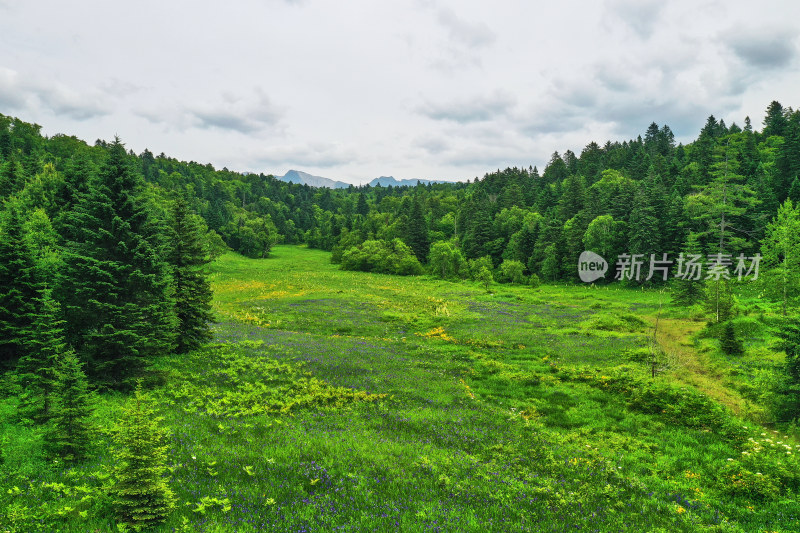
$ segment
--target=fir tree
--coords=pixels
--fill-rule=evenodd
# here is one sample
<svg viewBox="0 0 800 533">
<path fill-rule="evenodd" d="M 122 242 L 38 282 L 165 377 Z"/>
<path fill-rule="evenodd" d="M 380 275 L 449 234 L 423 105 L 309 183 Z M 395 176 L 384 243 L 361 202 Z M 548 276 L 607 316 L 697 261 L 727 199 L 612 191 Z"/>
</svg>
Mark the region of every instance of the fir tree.
<svg viewBox="0 0 800 533">
<path fill-rule="evenodd" d="M 628 238 L 630 254 L 643 254 L 646 258 L 651 254 L 657 254 L 661 251 L 660 240 L 661 233 L 657 210 L 652 204 L 649 197 L 644 190 L 639 190 L 635 195 L 631 212 Z"/>
<path fill-rule="evenodd" d="M 690 262 L 695 262 L 702 265 L 706 259 L 702 256 L 702 251 L 697 234 L 690 233 L 679 259 L 680 263 L 676 266 L 676 270 L 674 280 L 672 287 L 672 298 L 674 303 L 682 305 L 692 305 L 698 303 L 703 299 L 704 293 L 704 284 L 701 273 L 696 275 L 690 266 Z"/>
<path fill-rule="evenodd" d="M 794 205 L 800 205 L 800 177 L 795 177 L 791 184 L 788 194 L 788 199 L 792 201 Z"/>
<path fill-rule="evenodd" d="M 77 461 L 84 457 L 90 441 L 91 432 L 90 419 L 92 410 L 88 383 L 81 363 L 74 352 L 70 350 L 59 354 L 55 373 L 54 394 L 55 399 L 50 417 L 52 423 L 45 436 L 45 447 L 50 454 L 58 456 L 67 461 Z"/>
<path fill-rule="evenodd" d="M 20 191 L 24 186 L 26 179 L 22 165 L 13 156 L 0 165 L 0 199 L 9 197 Z"/>
<path fill-rule="evenodd" d="M 68 350 L 63 337 L 63 320 L 59 320 L 59 304 L 52 299 L 50 290 L 44 290 L 37 301 L 38 311 L 34 316 L 31 334 L 28 340 L 27 354 L 21 358 L 18 364 L 18 379 L 24 390 L 19 410 L 22 416 L 40 422 L 45 422 L 52 418 L 52 407 L 57 379 L 59 358 Z"/>
<path fill-rule="evenodd" d="M 367 203 L 366 198 L 363 192 L 359 194 L 355 212 L 359 215 L 366 217 L 369 212 L 369 207 Z"/>
<path fill-rule="evenodd" d="M 784 321 L 778 335 L 781 340 L 779 349 L 784 350 L 786 354 L 784 369 L 785 376 L 783 384 L 778 388 L 782 403 L 779 407 L 779 417 L 784 421 L 790 421 L 800 418 L 800 317 L 795 316 Z"/>
<path fill-rule="evenodd" d="M 140 382 L 136 387 L 134 395 L 123 409 L 123 417 L 115 431 L 115 482 L 112 491 L 119 521 L 137 531 L 148 529 L 164 521 L 175 505 L 175 498 L 165 478 L 167 469 L 168 433 L 162 427 L 163 417 L 158 416 L 151 400 L 142 391 Z"/>
<path fill-rule="evenodd" d="M 724 327 L 720 339 L 720 345 L 723 352 L 728 355 L 735 356 L 742 355 L 744 352 L 744 348 L 742 342 L 737 336 L 734 328 L 732 322 L 727 322 Z"/>
<path fill-rule="evenodd" d="M 763 132 L 764 137 L 767 137 L 775 135 L 780 136 L 784 135 L 788 123 L 785 111 L 782 105 L 777 101 L 772 101 L 768 107 L 764 121 L 764 128 Z"/>
<path fill-rule="evenodd" d="M 407 223 L 407 235 L 405 241 L 421 263 L 426 263 L 430 245 L 427 222 L 423 210 L 421 201 L 417 195 L 413 201 Z"/>
<path fill-rule="evenodd" d="M 156 239 L 159 229 L 153 223 L 139 194 L 142 179 L 132 168 L 122 143 L 117 139 L 109 146 L 107 159 L 95 180 L 90 183 L 89 192 L 79 197 L 75 208 L 66 219 L 72 239 L 66 246 L 64 274 L 59 288 L 67 325 L 67 339 L 88 363 L 90 374 L 111 386 L 124 386 L 129 378 L 144 370 L 149 356 L 169 351 L 174 334 L 173 315 L 168 291 L 170 283 L 166 264 L 159 258 Z"/>
<path fill-rule="evenodd" d="M 34 316 L 36 312 L 35 300 L 39 295 L 40 284 L 37 278 L 35 261 L 26 243 L 22 218 L 19 207 L 14 201 L 7 201 L 4 219 L 0 231 L 0 367 L 11 366 L 14 362 L 28 353 L 27 340 L 30 334 Z"/>
<path fill-rule="evenodd" d="M 762 251 L 767 269 L 763 276 L 763 282 L 767 293 L 782 302 L 782 309 L 783 315 L 787 314 L 788 307 L 792 304 L 800 292 L 798 285 L 800 278 L 800 208 L 794 205 L 791 200 L 787 200 L 778 210 L 777 214 L 770 224 L 766 227 L 766 234 L 762 244 Z"/>
<path fill-rule="evenodd" d="M 210 262 L 203 245 L 203 230 L 200 223 L 189 211 L 188 205 L 184 199 L 180 198 L 174 204 L 170 219 L 167 259 L 173 269 L 172 273 L 177 324 L 176 350 L 181 354 L 197 348 L 211 338 L 209 324 L 212 320 L 211 305 L 212 292 L 203 267 Z"/>
</svg>

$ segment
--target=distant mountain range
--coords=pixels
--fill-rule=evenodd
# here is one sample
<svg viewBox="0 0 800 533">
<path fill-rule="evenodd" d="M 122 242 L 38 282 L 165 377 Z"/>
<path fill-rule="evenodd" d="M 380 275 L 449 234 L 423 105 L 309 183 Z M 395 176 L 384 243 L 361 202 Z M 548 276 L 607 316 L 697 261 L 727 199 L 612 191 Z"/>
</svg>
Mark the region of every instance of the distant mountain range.
<svg viewBox="0 0 800 533">
<path fill-rule="evenodd" d="M 289 170 L 284 176 L 274 176 L 280 180 L 286 182 L 300 184 L 304 184 L 315 187 L 340 188 L 348 188 L 351 184 L 319 176 L 315 176 L 305 172 L 296 170 Z M 383 187 L 394 186 L 392 187 L 405 186 L 415 186 L 419 180 L 422 184 L 435 183 L 444 183 L 441 180 L 409 179 L 398 180 L 391 176 L 382 176 L 371 181 L 368 184 L 373 187 L 379 185 Z"/>
<path fill-rule="evenodd" d="M 315 187 L 340 188 L 346 188 L 351 185 L 347 183 L 333 180 L 328 178 L 312 175 L 305 172 L 294 170 L 290 170 L 283 176 L 276 176 L 276 178 L 282 181 L 299 184 L 304 184 Z"/>
</svg>

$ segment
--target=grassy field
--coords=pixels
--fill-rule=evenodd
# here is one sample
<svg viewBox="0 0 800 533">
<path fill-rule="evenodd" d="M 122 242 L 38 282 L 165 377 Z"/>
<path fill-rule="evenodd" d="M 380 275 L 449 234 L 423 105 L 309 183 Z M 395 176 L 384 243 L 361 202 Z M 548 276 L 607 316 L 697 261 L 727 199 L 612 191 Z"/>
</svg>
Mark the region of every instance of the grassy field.
<svg viewBox="0 0 800 533">
<path fill-rule="evenodd" d="M 757 299 L 743 302 L 748 314 L 738 319 L 747 336 L 748 355 L 733 361 L 721 354 L 714 339 L 703 337 L 704 322 L 691 319 L 694 311 L 671 307 L 666 293 L 614 287 L 494 285 L 490 294 L 476 284 L 339 271 L 324 252 L 280 245 L 268 260 L 250 260 L 230 253 L 213 264 L 215 344 L 185 358 L 164 358 L 156 364 L 164 381 L 152 389 L 172 434 L 171 483 L 180 504 L 161 531 L 796 531 L 800 530 L 798 443 L 794 436 L 768 429 L 760 389 L 779 357 L 769 349 L 769 310 L 757 309 Z M 5 457 L 0 484 L 0 531 L 80 531 L 116 531 L 110 516 L 108 431 L 99 431 L 94 459 L 71 470 L 40 460 L 37 429 L 12 424 L 14 399 L 0 401 Z M 96 425 L 107 429 L 125 398 L 106 394 L 97 401 Z M 659 352 L 653 358 L 650 343 L 657 314 Z"/>
</svg>

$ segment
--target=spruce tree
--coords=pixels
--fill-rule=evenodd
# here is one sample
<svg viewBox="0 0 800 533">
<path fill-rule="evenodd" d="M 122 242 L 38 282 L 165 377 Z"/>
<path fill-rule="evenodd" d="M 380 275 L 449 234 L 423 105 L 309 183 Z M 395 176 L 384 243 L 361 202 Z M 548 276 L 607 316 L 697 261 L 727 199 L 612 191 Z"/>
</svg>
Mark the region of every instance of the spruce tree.
<svg viewBox="0 0 800 533">
<path fill-rule="evenodd" d="M 791 200 L 787 200 L 778 210 L 777 215 L 767 226 L 762 245 L 762 250 L 766 271 L 763 275 L 763 282 L 766 294 L 782 302 L 782 313 L 786 316 L 788 308 L 792 306 L 800 292 L 798 285 L 800 281 L 800 208 L 794 205 Z"/>
<path fill-rule="evenodd" d="M 63 320 L 59 320 L 59 304 L 52 299 L 50 290 L 43 290 L 37 301 L 38 310 L 34 316 L 31 333 L 27 341 L 27 353 L 19 360 L 17 374 L 24 391 L 19 409 L 22 416 L 40 422 L 47 422 L 52 416 L 52 410 L 58 373 L 58 360 L 68 350 L 63 337 Z"/>
<path fill-rule="evenodd" d="M 210 262 L 203 243 L 203 228 L 197 218 L 190 213 L 188 205 L 183 198 L 179 198 L 173 206 L 169 222 L 169 239 L 167 247 L 167 260 L 173 268 L 172 273 L 177 327 L 176 350 L 181 354 L 197 348 L 211 338 L 209 324 L 212 320 L 211 305 L 212 292 L 203 267 Z"/>
<path fill-rule="evenodd" d="M 369 212 L 369 207 L 367 203 L 366 198 L 363 192 L 360 192 L 358 198 L 355 213 L 365 218 Z"/>
<path fill-rule="evenodd" d="M 58 354 L 54 387 L 54 401 L 50 415 L 51 425 L 45 436 L 45 447 L 50 454 L 56 455 L 69 462 L 81 460 L 84 456 L 90 441 L 91 431 L 90 418 L 92 410 L 88 382 L 80 361 L 71 349 Z"/>
<path fill-rule="evenodd" d="M 779 348 L 787 353 L 784 368 L 785 376 L 783 384 L 780 388 L 781 403 L 779 416 L 782 421 L 790 421 L 800 418 L 800 316 L 795 316 L 785 320 L 778 334 L 781 341 Z"/>
<path fill-rule="evenodd" d="M 722 350 L 725 354 L 735 356 L 742 355 L 744 352 L 744 348 L 742 342 L 737 336 L 734 328 L 732 322 L 727 322 L 724 327 L 720 339 L 720 345 Z"/>
<path fill-rule="evenodd" d="M 36 312 L 35 300 L 39 295 L 40 284 L 37 275 L 35 261 L 25 241 L 23 222 L 19 207 L 14 200 L 5 202 L 5 209 L 0 231 L 0 368 L 12 366 L 19 358 L 25 356 L 28 352 L 27 340 L 30 335 L 34 316 Z"/>
<path fill-rule="evenodd" d="M 413 201 L 410 214 L 409 213 L 407 224 L 407 232 L 405 241 L 412 250 L 414 254 L 421 263 L 426 263 L 430 245 L 427 222 L 423 211 L 422 204 L 418 196 L 416 196 Z"/>
<path fill-rule="evenodd" d="M 689 264 L 691 260 L 702 265 L 705 263 L 705 258 L 702 254 L 702 250 L 697 234 L 691 232 L 682 251 L 683 263 L 676 266 L 674 281 L 672 285 L 672 298 L 674 303 L 681 305 L 692 305 L 700 302 L 704 296 L 704 283 L 702 273 L 695 275 Z M 681 272 L 677 271 L 680 267 Z"/>
<path fill-rule="evenodd" d="M 24 186 L 26 179 L 24 170 L 21 164 L 12 156 L 0 166 L 0 198 L 7 198 L 19 192 Z"/>
<path fill-rule="evenodd" d="M 87 362 L 90 374 L 106 385 L 116 387 L 125 386 L 131 377 L 141 373 L 147 364 L 147 357 L 170 351 L 174 332 L 173 308 L 169 295 L 170 282 L 166 263 L 159 258 L 158 228 L 154 225 L 139 191 L 143 180 L 133 169 L 121 141 L 117 138 L 108 148 L 107 158 L 96 178 L 90 181 L 88 193 L 78 197 L 76 205 L 65 220 L 71 240 L 66 245 L 64 274 L 59 289 L 67 325 L 67 339 Z"/>
<path fill-rule="evenodd" d="M 163 417 L 157 416 L 152 401 L 143 393 L 139 382 L 133 396 L 123 410 L 123 417 L 116 429 L 114 438 L 116 446 L 114 453 L 116 462 L 115 471 L 115 482 L 112 492 L 119 522 L 137 531 L 148 529 L 165 520 L 175 504 L 175 498 L 165 478 L 167 468 L 168 434 L 162 427 Z"/>
<path fill-rule="evenodd" d="M 628 236 L 628 254 L 643 254 L 645 258 L 652 254 L 658 254 L 661 250 L 661 238 L 660 223 L 658 218 L 659 212 L 653 205 L 646 191 L 640 190 L 635 194 L 631 212 Z"/>
</svg>

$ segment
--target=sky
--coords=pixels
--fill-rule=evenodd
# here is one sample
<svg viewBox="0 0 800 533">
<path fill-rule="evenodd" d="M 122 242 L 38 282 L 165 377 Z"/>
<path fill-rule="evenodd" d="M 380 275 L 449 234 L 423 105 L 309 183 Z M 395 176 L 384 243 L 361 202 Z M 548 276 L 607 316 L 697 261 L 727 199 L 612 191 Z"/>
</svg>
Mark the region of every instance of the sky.
<svg viewBox="0 0 800 533">
<path fill-rule="evenodd" d="M 232 0 L 226 3 L 197 0 L 117 2 L 93 0 L 0 0 L 0 113 L 40 124 L 45 135 L 72 134 L 91 143 L 118 135 L 133 152 L 150 151 L 231 170 L 282 175 L 291 168 L 359 185 L 383 174 L 406 179 L 467 180 L 510 166 L 545 166 L 553 151 L 579 153 L 590 141 L 627 140 L 643 134 L 650 123 L 668 124 L 681 143 L 693 140 L 709 115 L 742 125 L 748 114 L 757 130 L 772 99 L 795 108 L 800 107 L 800 1 L 679 0 L 527 1 L 423 0 Z"/>
</svg>

